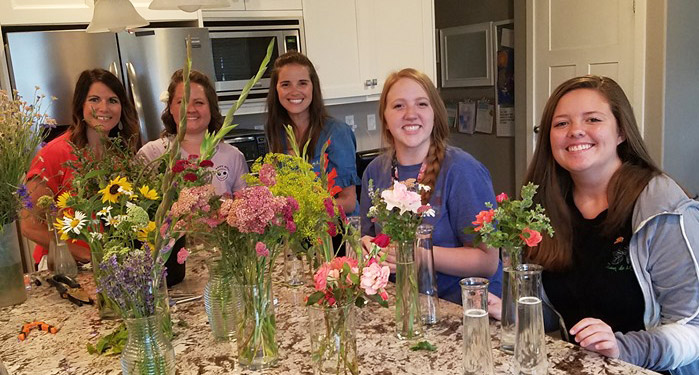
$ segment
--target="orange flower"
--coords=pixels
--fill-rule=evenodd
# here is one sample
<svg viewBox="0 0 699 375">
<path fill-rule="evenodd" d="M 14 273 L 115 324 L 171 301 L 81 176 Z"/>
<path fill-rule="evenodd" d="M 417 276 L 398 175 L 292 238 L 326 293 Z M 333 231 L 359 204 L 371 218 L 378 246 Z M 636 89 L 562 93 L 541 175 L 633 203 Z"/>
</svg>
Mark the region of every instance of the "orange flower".
<svg viewBox="0 0 699 375">
<path fill-rule="evenodd" d="M 525 228 L 520 236 L 521 239 L 525 242 L 527 246 L 532 247 L 536 246 L 537 244 L 541 242 L 542 238 L 542 235 L 538 231 L 527 228 Z M 527 235 L 525 238 L 525 234 Z"/>
<path fill-rule="evenodd" d="M 476 221 L 473 221 L 472 224 L 477 226 L 473 229 L 476 231 L 480 231 L 478 230 L 482 229 L 484 223 L 489 223 L 493 221 L 494 215 L 494 211 L 495 210 L 491 209 L 487 211 L 484 210 L 479 213 L 478 213 L 476 217 Z"/>
</svg>

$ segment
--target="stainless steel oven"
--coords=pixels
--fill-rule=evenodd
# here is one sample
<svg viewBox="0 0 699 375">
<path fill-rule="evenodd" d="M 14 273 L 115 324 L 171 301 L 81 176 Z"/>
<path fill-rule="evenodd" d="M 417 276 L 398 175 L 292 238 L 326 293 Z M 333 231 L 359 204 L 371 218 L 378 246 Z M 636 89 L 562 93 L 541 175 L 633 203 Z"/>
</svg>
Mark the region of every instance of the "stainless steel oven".
<svg viewBox="0 0 699 375">
<path fill-rule="evenodd" d="M 256 74 L 260 64 L 266 54 L 268 43 L 272 40 L 276 41 L 272 59 L 268 68 L 262 79 L 253 87 L 250 98 L 264 97 L 269 89 L 271 66 L 278 56 L 289 51 L 302 51 L 303 42 L 302 20 L 297 18 L 287 19 L 275 19 L 229 20 L 208 18 L 203 25 L 209 29 L 215 74 L 215 84 L 219 99 L 223 102 L 236 99 L 250 78 Z"/>
</svg>

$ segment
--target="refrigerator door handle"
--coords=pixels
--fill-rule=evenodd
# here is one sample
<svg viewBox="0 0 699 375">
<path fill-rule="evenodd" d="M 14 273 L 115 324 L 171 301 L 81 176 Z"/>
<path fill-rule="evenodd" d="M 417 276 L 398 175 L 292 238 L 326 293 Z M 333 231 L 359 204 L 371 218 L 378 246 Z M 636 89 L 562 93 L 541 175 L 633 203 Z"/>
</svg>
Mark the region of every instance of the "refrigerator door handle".
<svg viewBox="0 0 699 375">
<path fill-rule="evenodd" d="M 140 129 L 140 133 L 142 138 L 147 135 L 146 121 L 139 89 L 138 88 L 137 78 L 134 66 L 131 62 L 126 62 L 126 69 L 128 78 L 129 86 L 134 103 L 135 108 L 139 119 Z M 141 139 L 142 143 L 149 141 L 149 139 Z"/>
<path fill-rule="evenodd" d="M 113 61 L 109 66 L 108 70 L 113 74 L 119 79 L 121 79 L 121 77 L 119 77 L 119 71 L 118 66 L 116 61 Z"/>
</svg>

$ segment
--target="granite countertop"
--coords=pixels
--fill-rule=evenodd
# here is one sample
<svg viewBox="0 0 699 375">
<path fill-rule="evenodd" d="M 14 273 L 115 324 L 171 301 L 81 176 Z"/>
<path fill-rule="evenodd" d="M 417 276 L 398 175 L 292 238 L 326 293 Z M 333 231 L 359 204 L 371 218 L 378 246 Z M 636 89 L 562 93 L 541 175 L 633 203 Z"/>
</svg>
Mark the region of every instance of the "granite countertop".
<svg viewBox="0 0 699 375">
<path fill-rule="evenodd" d="M 59 297 L 55 289 L 45 284 L 31 290 L 27 301 L 17 306 L 0 308 L 0 357 L 11 374 L 121 374 L 119 356 L 100 356 L 88 354 L 86 343 L 95 343 L 99 337 L 114 329 L 119 321 L 100 320 L 96 308 L 89 306 L 78 307 Z M 436 352 L 412 351 L 408 349 L 414 342 L 399 341 L 394 335 L 393 306 L 386 309 L 373 304 L 357 311 L 357 339 L 360 373 L 369 374 L 437 374 L 459 374 L 462 370 L 462 306 L 440 300 L 440 322 L 426 330 L 424 339 L 437 346 Z M 211 335 L 202 299 L 192 302 L 176 305 L 173 310 L 174 334 L 173 344 L 176 353 L 178 374 L 246 374 L 255 372 L 240 369 L 236 362 L 237 353 L 235 343 L 216 342 Z M 276 311 L 280 360 L 278 367 L 261 372 L 267 374 L 313 374 L 310 365 L 308 319 L 302 300 L 312 289 L 307 286 L 292 288 L 276 282 L 274 292 L 279 301 Z M 624 362 L 603 357 L 563 341 L 547 337 L 547 349 L 549 360 L 549 374 L 656 374 Z M 188 261 L 186 279 L 170 293 L 185 292 L 201 294 L 208 277 L 202 254 L 194 254 Z M 19 342 L 17 336 L 22 324 L 33 320 L 40 320 L 59 327 L 60 331 L 55 335 L 33 330 L 25 341 Z M 494 348 L 493 355 L 496 374 L 511 374 L 511 357 Z M 499 324 L 491 320 L 492 347 L 497 349 Z M 90 285 L 91 274 L 86 273 L 79 276 L 79 281 L 84 285 Z"/>
</svg>

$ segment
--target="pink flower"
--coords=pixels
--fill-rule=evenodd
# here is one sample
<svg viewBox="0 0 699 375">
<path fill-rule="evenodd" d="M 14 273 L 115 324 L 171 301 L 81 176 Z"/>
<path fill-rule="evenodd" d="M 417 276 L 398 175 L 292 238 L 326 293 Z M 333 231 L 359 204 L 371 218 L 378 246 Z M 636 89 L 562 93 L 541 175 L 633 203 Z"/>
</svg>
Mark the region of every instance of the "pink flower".
<svg viewBox="0 0 699 375">
<path fill-rule="evenodd" d="M 521 235 L 520 233 L 520 238 L 525 242 L 527 246 L 532 247 L 536 246 L 537 244 L 541 242 L 542 238 L 542 236 L 538 231 L 527 228 L 526 227 Z"/>
<path fill-rule="evenodd" d="M 387 210 L 391 210 L 395 207 L 399 208 L 401 216 L 404 212 L 408 211 L 416 213 L 421 205 L 421 196 L 417 192 L 409 191 L 406 185 L 397 181 L 395 181 L 392 189 L 387 189 L 381 192 L 381 197 L 386 204 Z"/>
<path fill-rule="evenodd" d="M 212 161 L 210 160 L 202 160 L 204 161 L 200 162 L 199 166 L 202 167 L 206 168 L 207 167 L 213 167 L 214 165 Z"/>
<path fill-rule="evenodd" d="M 379 295 L 383 301 L 386 301 L 388 299 L 388 295 L 384 288 L 379 293 Z"/>
<path fill-rule="evenodd" d="M 329 217 L 335 217 L 334 206 L 332 198 L 325 198 L 323 202 L 327 213 Z"/>
<path fill-rule="evenodd" d="M 336 303 L 336 299 L 334 297 L 331 290 L 327 290 L 329 291 L 326 291 L 325 300 L 326 300 L 329 307 L 331 307 Z"/>
<path fill-rule="evenodd" d="M 373 239 L 370 241 L 375 244 L 381 248 L 384 248 L 388 246 L 390 242 L 390 238 L 388 235 L 381 233 Z"/>
<path fill-rule="evenodd" d="M 192 182 L 197 180 L 198 178 L 196 174 L 189 172 L 191 173 L 186 173 L 183 178 L 184 178 L 185 181 L 189 181 Z"/>
<path fill-rule="evenodd" d="M 496 196 L 496 199 L 497 203 L 502 203 L 504 201 L 508 200 L 509 198 L 507 194 L 503 192 L 503 193 L 500 194 Z"/>
<path fill-rule="evenodd" d="M 491 223 L 494 217 L 494 211 L 495 210 L 491 209 L 487 211 L 484 210 L 479 213 L 478 213 L 476 217 L 476 221 L 474 221 L 471 223 L 477 226 L 473 229 L 478 232 L 482 227 L 484 223 Z"/>
<path fill-rule="evenodd" d="M 269 255 L 269 251 L 265 244 L 262 242 L 258 241 L 256 244 L 255 249 L 258 256 L 265 257 Z"/>
<path fill-rule="evenodd" d="M 189 251 L 185 248 L 184 247 L 180 249 L 177 254 L 177 262 L 180 264 L 184 264 L 189 255 Z"/>
<path fill-rule="evenodd" d="M 327 231 L 329 235 L 333 237 L 337 235 L 337 229 L 335 224 L 331 222 L 327 222 L 328 228 L 328 230 Z"/>
<path fill-rule="evenodd" d="M 276 172 L 274 168 L 271 164 L 263 164 L 259 172 L 260 181 L 264 185 L 269 187 L 276 184 Z"/>
<path fill-rule="evenodd" d="M 327 286 L 327 280 L 328 274 L 330 270 L 330 265 L 327 263 L 325 263 L 317 270 L 314 276 L 315 289 L 319 291 L 325 290 Z"/>
<path fill-rule="evenodd" d="M 340 270 L 342 270 L 344 264 L 349 264 L 350 268 L 357 267 L 359 262 L 355 259 L 350 258 L 345 256 L 341 257 L 337 257 L 332 259 L 329 264 L 331 269 Z"/>
<path fill-rule="evenodd" d="M 377 263 L 373 263 L 367 267 L 364 266 L 360 281 L 360 287 L 365 290 L 366 295 L 374 295 L 386 286 L 389 278 L 390 270 L 388 266 L 381 266 Z"/>
</svg>

